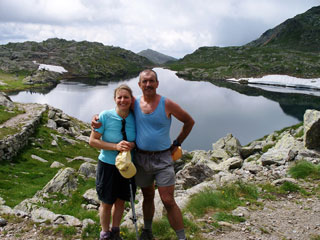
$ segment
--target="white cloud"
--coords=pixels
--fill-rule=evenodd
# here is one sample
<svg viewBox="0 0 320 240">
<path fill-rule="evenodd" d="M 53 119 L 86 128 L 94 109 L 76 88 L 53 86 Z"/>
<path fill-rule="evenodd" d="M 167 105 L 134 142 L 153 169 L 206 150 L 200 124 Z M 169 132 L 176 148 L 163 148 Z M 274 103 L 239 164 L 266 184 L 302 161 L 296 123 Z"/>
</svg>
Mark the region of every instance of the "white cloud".
<svg viewBox="0 0 320 240">
<path fill-rule="evenodd" d="M 215 0 L 155 0 L 151 1 L 143 0 L 57 0 L 53 1 L 41 0 L 0 0 L 0 43 L 23 41 L 41 41 L 54 37 L 63 38 L 69 40 L 84 40 L 101 42 L 106 45 L 119 46 L 135 52 L 150 48 L 175 57 L 182 57 L 202 46 L 221 46 L 242 45 L 257 38 L 265 31 L 276 26 L 285 20 L 303 12 L 319 4 L 318 0 L 303 1 L 299 0 L 241 0 L 227 0 L 223 1 Z"/>
</svg>

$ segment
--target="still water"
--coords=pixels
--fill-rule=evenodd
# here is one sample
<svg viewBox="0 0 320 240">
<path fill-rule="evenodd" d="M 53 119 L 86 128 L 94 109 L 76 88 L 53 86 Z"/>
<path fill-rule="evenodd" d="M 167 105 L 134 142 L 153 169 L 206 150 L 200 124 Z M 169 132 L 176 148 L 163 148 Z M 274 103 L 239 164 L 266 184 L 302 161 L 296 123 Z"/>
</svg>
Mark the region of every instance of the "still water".
<svg viewBox="0 0 320 240">
<path fill-rule="evenodd" d="M 219 138 L 226 136 L 226 134 L 231 133 L 244 145 L 265 135 L 288 126 L 293 125 L 301 121 L 296 116 L 285 113 L 283 109 L 278 102 L 265 97 L 261 94 L 256 97 L 254 93 L 252 96 L 243 94 L 225 87 L 216 86 L 209 82 L 195 81 L 189 81 L 176 77 L 175 72 L 165 69 L 157 68 L 153 69 L 158 73 L 159 81 L 158 93 L 169 98 L 182 106 L 194 119 L 196 123 L 192 131 L 189 136 L 183 144 L 182 148 L 189 151 L 196 150 L 208 150 L 212 149 L 212 143 L 216 142 Z M 113 108 L 115 105 L 113 98 L 113 90 L 117 87 L 119 83 L 110 83 L 103 85 L 92 85 L 76 82 L 65 81 L 59 84 L 47 94 L 31 92 L 21 92 L 16 95 L 9 96 L 13 101 L 28 103 L 32 102 L 51 105 L 62 110 L 69 115 L 77 118 L 86 122 L 90 122 L 93 115 L 107 109 Z M 127 83 L 132 89 L 135 96 L 142 95 L 138 84 L 138 77 L 122 81 L 121 83 Z M 171 138 L 174 139 L 180 131 L 182 124 L 175 119 L 172 120 Z"/>
</svg>

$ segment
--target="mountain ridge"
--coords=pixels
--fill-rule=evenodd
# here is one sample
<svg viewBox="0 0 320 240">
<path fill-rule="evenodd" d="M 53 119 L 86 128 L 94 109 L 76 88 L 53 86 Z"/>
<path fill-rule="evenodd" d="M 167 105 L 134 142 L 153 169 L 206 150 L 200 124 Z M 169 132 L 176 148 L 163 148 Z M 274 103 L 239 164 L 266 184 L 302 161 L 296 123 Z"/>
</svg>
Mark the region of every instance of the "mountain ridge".
<svg viewBox="0 0 320 240">
<path fill-rule="evenodd" d="M 320 77 L 320 71 L 319 67 L 320 61 L 319 55 L 320 45 L 320 6 L 314 7 L 307 11 L 283 22 L 276 27 L 268 30 L 259 38 L 243 46 L 227 47 L 217 47 L 215 46 L 201 47 L 192 53 L 185 56 L 176 62 L 166 65 L 170 69 L 176 71 L 178 76 L 192 80 L 220 80 L 232 78 L 261 77 L 265 75 L 276 74 L 280 74 L 306 78 L 315 78 Z"/>
<path fill-rule="evenodd" d="M 177 59 L 175 58 L 161 53 L 153 50 L 151 49 L 147 49 L 142 51 L 141 51 L 137 53 L 139 55 L 145 57 L 151 61 L 156 64 L 162 64 L 166 63 L 170 61 L 171 62 L 177 61 Z"/>
</svg>

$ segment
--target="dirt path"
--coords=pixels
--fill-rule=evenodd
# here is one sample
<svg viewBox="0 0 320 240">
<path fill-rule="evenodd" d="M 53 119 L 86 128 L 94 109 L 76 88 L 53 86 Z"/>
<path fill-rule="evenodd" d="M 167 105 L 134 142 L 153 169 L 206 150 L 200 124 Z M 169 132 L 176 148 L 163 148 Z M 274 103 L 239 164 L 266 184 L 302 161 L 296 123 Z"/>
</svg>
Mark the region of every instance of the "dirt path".
<svg viewBox="0 0 320 240">
<path fill-rule="evenodd" d="M 24 104 L 18 103 L 19 107 L 24 109 L 25 111 L 25 113 L 17 115 L 17 116 L 11 118 L 2 124 L 0 124 L 0 128 L 4 127 L 11 128 L 9 127 L 14 127 L 22 124 L 27 121 L 28 121 L 33 118 L 34 118 L 35 114 L 43 105 L 33 103 L 31 104 Z"/>
<path fill-rule="evenodd" d="M 263 202 L 263 209 L 249 212 L 249 216 L 247 217 L 245 222 L 233 225 L 228 229 L 217 231 L 213 231 L 205 235 L 207 239 L 224 240 L 234 239 L 263 240 L 311 240 L 314 236 L 320 237 L 320 199 L 315 196 L 309 198 L 297 195 L 293 195 L 289 194 L 287 197 L 276 201 L 270 201 L 268 200 Z"/>
</svg>

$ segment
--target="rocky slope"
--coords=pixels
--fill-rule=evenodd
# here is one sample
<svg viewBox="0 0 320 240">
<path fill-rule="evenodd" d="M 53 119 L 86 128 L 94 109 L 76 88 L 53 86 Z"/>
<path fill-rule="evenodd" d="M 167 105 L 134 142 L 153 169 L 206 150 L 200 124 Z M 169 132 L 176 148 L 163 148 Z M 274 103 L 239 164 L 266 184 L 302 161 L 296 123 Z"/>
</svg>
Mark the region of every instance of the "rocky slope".
<svg viewBox="0 0 320 240">
<path fill-rule="evenodd" d="M 137 73 L 145 67 L 153 64 L 149 60 L 132 52 L 118 47 L 106 46 L 100 43 L 84 41 L 80 42 L 73 41 L 69 41 L 62 39 L 53 38 L 39 43 L 30 41 L 21 43 L 9 43 L 5 45 L 0 45 L 0 70 L 11 73 L 23 73 L 28 75 L 33 74 L 38 70 L 39 63 L 65 67 L 68 72 L 63 77 L 80 77 L 103 78 L 125 78 Z"/>
<path fill-rule="evenodd" d="M 296 49 L 298 50 L 312 52 L 320 52 L 320 28 L 319 21 L 320 11 L 320 7 L 314 7 L 302 14 L 300 14 L 293 18 L 289 19 L 272 29 L 268 30 L 261 35 L 261 37 L 247 44 L 247 46 L 270 46 L 280 48 Z"/>
<path fill-rule="evenodd" d="M 291 166 L 302 160 L 316 164 L 320 164 L 320 134 L 319 130 L 320 122 L 320 111 L 310 110 L 305 112 L 303 125 L 297 128 L 289 128 L 279 132 L 274 132 L 260 140 L 254 141 L 247 146 L 241 146 L 237 138 L 230 134 L 214 143 L 211 151 L 200 151 L 184 152 L 183 158 L 174 163 L 177 177 L 175 197 L 178 204 L 183 210 L 192 196 L 206 189 L 216 190 L 221 186 L 238 181 L 259 184 L 269 183 L 275 186 L 288 182 L 296 184 L 311 192 L 318 190 L 319 181 L 307 182 L 291 178 L 288 171 Z M 308 239 L 313 236 L 320 237 L 320 200 L 315 193 L 306 198 L 298 194 L 293 193 L 288 195 L 278 195 L 276 201 L 265 199 L 258 199 L 264 209 L 260 209 L 249 203 L 243 207 L 239 207 L 231 213 L 236 216 L 241 216 L 245 218 L 245 222 L 237 224 L 219 222 L 220 228 L 214 228 L 211 224 L 212 218 L 209 214 L 198 220 L 190 213 L 186 212 L 185 217 L 192 221 L 201 223 L 202 239 Z M 16 221 L 8 221 L 0 218 L 1 238 L 6 239 L 17 239 L 16 234 L 23 237 L 18 239 L 41 239 L 43 235 L 43 228 L 49 224 L 53 226 L 74 226 L 77 230 L 72 239 L 78 239 L 88 225 L 95 223 L 89 219 L 82 220 L 70 215 L 57 213 L 44 207 L 56 193 L 69 196 L 79 187 L 79 177 L 86 179 L 95 178 L 96 160 L 80 156 L 69 161 L 77 161 L 81 158 L 83 162 L 79 168 L 66 167 L 57 161 L 52 161 L 51 167 L 60 169 L 56 175 L 41 189 L 32 197 L 24 200 L 13 208 L 6 205 L 4 200 L 0 198 L 0 215 L 6 214 L 18 216 L 29 220 L 22 220 L 23 226 Z M 66 134 L 63 141 L 73 145 L 75 141 L 66 135 L 77 136 L 77 140 L 88 141 L 87 134 L 71 123 L 74 121 L 57 109 L 49 108 L 47 127 Z M 97 211 L 99 204 L 94 187 L 88 190 L 82 195 L 84 203 L 81 207 L 90 211 Z M 155 196 L 156 209 L 155 220 L 161 219 L 165 212 L 158 194 Z M 139 227 L 142 223 L 142 197 L 139 191 L 137 197 L 136 211 Z M 132 229 L 131 212 L 128 208 L 122 225 Z M 36 229 L 25 227 L 26 221 L 38 223 Z M 51 134 L 51 144 L 56 144 L 60 137 Z M 40 162 L 49 161 L 33 154 L 32 158 Z M 20 232 L 20 227 L 25 230 Z M 60 205 L 65 203 L 61 200 Z"/>
</svg>

